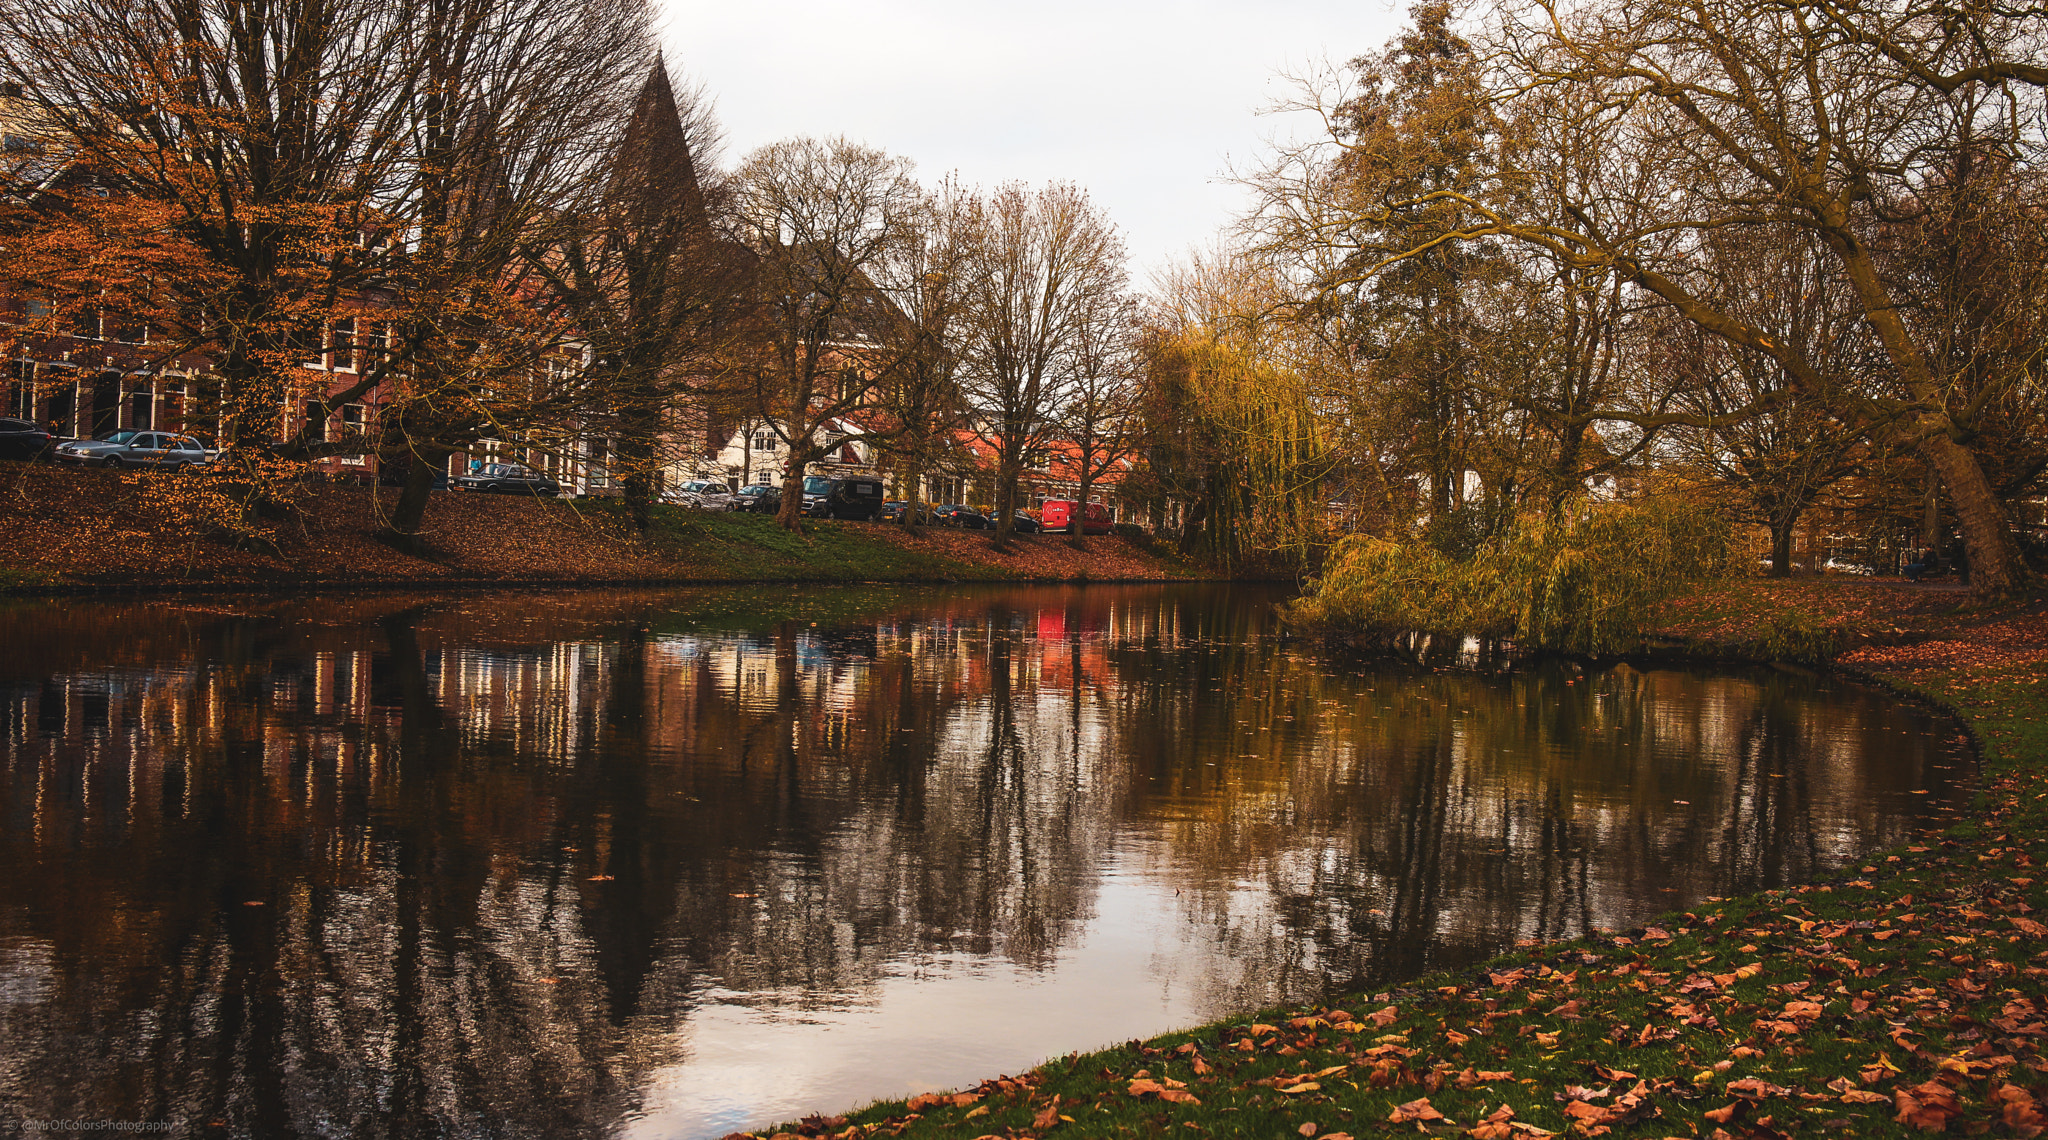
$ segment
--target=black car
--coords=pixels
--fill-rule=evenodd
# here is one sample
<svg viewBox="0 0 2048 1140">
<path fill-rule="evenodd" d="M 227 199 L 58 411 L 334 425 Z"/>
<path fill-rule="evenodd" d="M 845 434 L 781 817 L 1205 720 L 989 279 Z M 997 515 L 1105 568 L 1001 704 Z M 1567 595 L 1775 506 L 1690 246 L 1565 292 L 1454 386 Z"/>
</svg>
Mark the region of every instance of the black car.
<svg viewBox="0 0 2048 1140">
<path fill-rule="evenodd" d="M 948 504 L 937 507 L 933 512 L 933 519 L 941 525 L 969 529 L 983 530 L 990 528 L 991 520 L 971 507 L 960 504 Z"/>
<path fill-rule="evenodd" d="M 40 426 L 27 420 L 15 418 L 0 418 L 0 458 L 23 460 L 49 459 L 54 437 Z"/>
<path fill-rule="evenodd" d="M 1041 533 L 1044 529 L 1040 520 L 1024 511 L 1020 510 L 1013 513 L 1013 532 L 1021 534 L 1034 534 Z"/>
<path fill-rule="evenodd" d="M 810 517 L 870 520 L 876 517 L 883 505 L 884 495 L 881 481 L 872 477 L 855 477 L 833 478 L 813 476 L 804 480 L 804 513 Z"/>
<path fill-rule="evenodd" d="M 911 506 L 908 501 L 890 501 L 883 504 L 877 516 L 881 521 L 892 522 L 900 521 Z M 929 524 L 932 520 L 933 514 L 931 504 L 919 503 L 916 508 L 918 524 Z"/>
<path fill-rule="evenodd" d="M 776 513 L 780 510 L 781 490 L 775 486 L 764 484 L 755 484 L 743 487 L 732 495 L 730 510 L 760 513 Z"/>
<path fill-rule="evenodd" d="M 480 470 L 449 480 L 453 489 L 481 492 L 516 493 L 524 492 L 546 496 L 557 496 L 561 488 L 552 478 L 521 465 L 492 463 L 483 465 Z"/>
</svg>

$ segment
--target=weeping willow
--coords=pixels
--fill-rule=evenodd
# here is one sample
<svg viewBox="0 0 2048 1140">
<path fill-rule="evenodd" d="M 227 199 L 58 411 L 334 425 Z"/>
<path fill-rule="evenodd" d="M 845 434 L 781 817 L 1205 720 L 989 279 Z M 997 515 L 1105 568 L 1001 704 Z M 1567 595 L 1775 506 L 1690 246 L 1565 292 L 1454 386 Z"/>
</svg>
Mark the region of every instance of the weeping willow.
<svg viewBox="0 0 2048 1140">
<path fill-rule="evenodd" d="M 1306 594 L 1290 607 L 1290 617 L 1299 624 L 1332 632 L 1420 631 L 1501 638 L 1532 648 L 1596 655 L 1627 651 L 1639 646 L 1660 605 L 1697 584 L 1725 575 L 1731 566 L 1730 534 L 1719 518 L 1690 504 L 1669 500 L 1590 505 L 1559 517 L 1536 515 L 1520 518 L 1509 534 L 1460 559 L 1421 542 L 1395 542 L 1364 535 L 1351 536 L 1339 543 Z"/>
<path fill-rule="evenodd" d="M 1322 534 L 1321 485 L 1332 458 L 1301 377 L 1196 331 L 1158 338 L 1149 348 L 1153 450 L 1151 468 L 1162 492 L 1186 504 L 1183 549 L 1225 570 L 1271 559 L 1300 564 Z"/>
</svg>

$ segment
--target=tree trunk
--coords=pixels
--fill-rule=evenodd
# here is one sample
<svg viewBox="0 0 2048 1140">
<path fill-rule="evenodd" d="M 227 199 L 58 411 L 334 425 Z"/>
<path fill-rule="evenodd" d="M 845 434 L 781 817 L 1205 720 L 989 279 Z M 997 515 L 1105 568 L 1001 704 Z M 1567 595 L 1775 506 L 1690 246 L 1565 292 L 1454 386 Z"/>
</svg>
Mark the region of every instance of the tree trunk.
<svg viewBox="0 0 2048 1140">
<path fill-rule="evenodd" d="M 785 472 L 782 481 L 782 492 L 776 520 L 786 531 L 800 531 L 802 524 L 803 496 L 804 477 L 810 464 L 818 459 L 822 453 L 817 451 L 802 451 L 792 448 L 789 467 Z"/>
<path fill-rule="evenodd" d="M 999 465 L 994 508 L 997 516 L 995 523 L 992 545 L 997 551 L 1007 551 L 1008 543 L 1014 532 L 1014 510 L 1022 457 L 1020 451 L 1015 459 L 1005 454 Z"/>
<path fill-rule="evenodd" d="M 450 452 L 427 448 L 417 448 L 409 453 L 409 463 L 399 497 L 388 519 L 382 536 L 386 542 L 397 548 L 416 555 L 424 552 L 426 546 L 419 533 L 432 491 L 437 469 L 445 463 Z"/>
<path fill-rule="evenodd" d="M 1980 600 L 2007 598 L 2019 594 L 2027 584 L 2027 572 L 2005 511 L 1974 455 L 1944 433 L 1923 439 L 1919 451 L 1940 474 L 1957 518 L 1969 569 L 1972 596 Z"/>
<path fill-rule="evenodd" d="M 1070 516 L 1072 520 L 1072 535 L 1068 543 L 1075 549 L 1083 551 L 1086 547 L 1086 507 L 1094 481 L 1086 473 L 1086 460 L 1084 456 L 1082 478 L 1078 485 L 1074 512 Z"/>
<path fill-rule="evenodd" d="M 1791 559 L 1791 546 L 1799 512 L 1794 510 L 1788 513 L 1774 513 L 1771 524 L 1772 544 L 1770 577 L 1779 578 L 1790 576 L 1792 570 Z"/>
<path fill-rule="evenodd" d="M 634 529 L 646 531 L 651 523 L 652 507 L 658 497 L 658 473 L 656 469 L 658 412 L 643 406 L 635 406 L 620 417 L 622 429 L 615 440 L 611 460 L 615 469 L 622 469 L 621 489 Z"/>
<path fill-rule="evenodd" d="M 912 459 L 905 471 L 906 488 L 904 492 L 905 510 L 898 520 L 898 525 L 907 532 L 913 534 L 919 533 L 922 524 L 918 516 L 922 501 L 921 488 L 925 470 L 922 461 Z"/>
<path fill-rule="evenodd" d="M 1940 479 L 1937 471 L 1930 464 L 1926 474 L 1926 486 L 1924 497 L 1921 546 L 1925 548 L 1939 550 L 1941 543 L 1940 510 Z"/>
</svg>

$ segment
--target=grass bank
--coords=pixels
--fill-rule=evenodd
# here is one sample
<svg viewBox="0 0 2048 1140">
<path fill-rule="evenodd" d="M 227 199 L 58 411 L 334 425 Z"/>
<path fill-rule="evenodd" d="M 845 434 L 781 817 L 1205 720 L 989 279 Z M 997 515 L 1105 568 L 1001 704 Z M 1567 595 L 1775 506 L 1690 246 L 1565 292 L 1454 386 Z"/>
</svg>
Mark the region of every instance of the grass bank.
<svg viewBox="0 0 2048 1140">
<path fill-rule="evenodd" d="M 421 533 L 424 549 L 403 552 L 379 540 L 378 529 L 395 501 L 395 491 L 322 484 L 299 486 L 292 511 L 264 524 L 260 544 L 211 538 L 193 515 L 177 476 L 0 463 L 0 522 L 16 540 L 0 546 L 0 594 L 93 589 L 268 589 L 297 587 L 502 585 L 777 581 L 858 582 L 1159 580 L 1202 576 L 1163 546 L 1141 538 L 1096 535 L 1076 550 L 1066 536 L 1020 536 L 1007 550 L 995 551 L 985 533 L 928 528 L 915 535 L 883 523 L 807 521 L 800 533 L 785 531 L 766 516 L 711 514 L 662 505 L 647 532 L 634 531 L 616 500 L 568 501 L 448 492 L 434 494 Z"/>
<path fill-rule="evenodd" d="M 1315 1008 L 1275 1008 L 1046 1065 L 962 1091 L 877 1104 L 843 1118 L 816 1118 L 761 1135 L 865 1137 L 1311 1136 L 1326 1140 L 1399 1133 L 1510 1140 L 1551 1135 L 1738 1138 L 1954 1134 L 2035 1137 L 2048 1126 L 2048 829 L 2048 616 L 2042 601 L 1990 611 L 1959 611 L 1960 593 L 1896 582 L 1746 582 L 1699 594 L 1669 613 L 1662 642 L 1727 658 L 1751 653 L 1774 628 L 1816 629 L 1847 668 L 1952 709 L 1979 746 L 1982 786 L 1969 819 L 1863 861 L 1845 878 L 1700 906 L 1637 929 L 1553 945 L 1525 945 L 1485 966 Z"/>
</svg>

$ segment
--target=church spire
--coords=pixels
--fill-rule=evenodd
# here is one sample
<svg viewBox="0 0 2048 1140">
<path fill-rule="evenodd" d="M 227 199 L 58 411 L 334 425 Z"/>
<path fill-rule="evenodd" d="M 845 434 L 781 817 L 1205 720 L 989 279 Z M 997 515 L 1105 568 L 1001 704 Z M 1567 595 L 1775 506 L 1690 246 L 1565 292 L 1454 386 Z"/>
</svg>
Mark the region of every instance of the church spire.
<svg viewBox="0 0 2048 1140">
<path fill-rule="evenodd" d="M 696 173 L 687 130 L 681 118 L 663 57 L 658 56 L 638 95 L 621 143 L 613 180 L 613 195 L 637 200 L 641 208 L 651 210 L 672 209 L 679 205 L 692 223 L 707 223 L 705 203 Z"/>
</svg>

